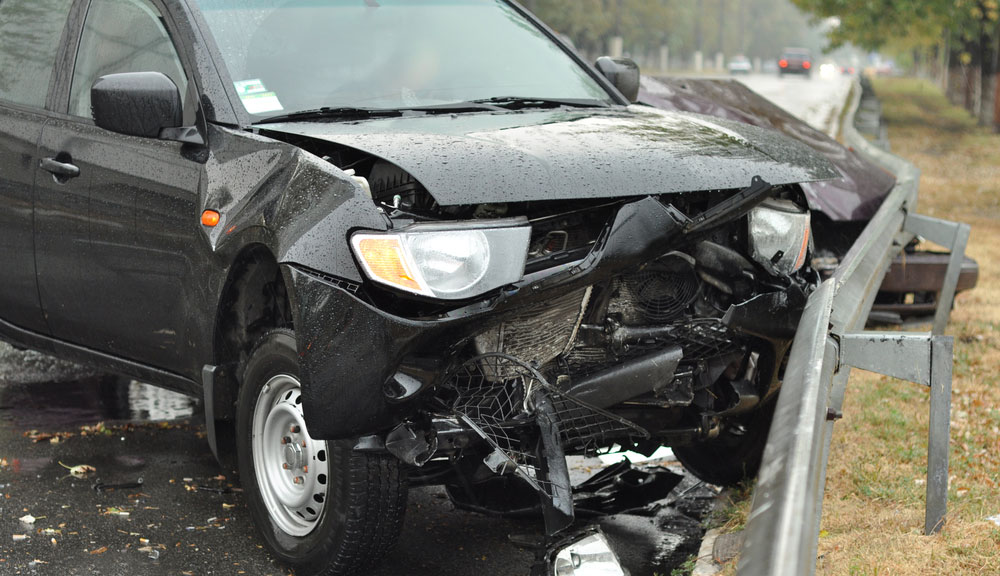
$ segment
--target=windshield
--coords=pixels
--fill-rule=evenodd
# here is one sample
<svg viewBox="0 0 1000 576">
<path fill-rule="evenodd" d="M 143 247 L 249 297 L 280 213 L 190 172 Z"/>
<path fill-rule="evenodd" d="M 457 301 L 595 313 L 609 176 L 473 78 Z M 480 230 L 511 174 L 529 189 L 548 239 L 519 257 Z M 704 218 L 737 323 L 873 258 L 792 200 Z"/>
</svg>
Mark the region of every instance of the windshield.
<svg viewBox="0 0 1000 576">
<path fill-rule="evenodd" d="M 435 106 L 500 97 L 610 101 L 610 95 L 545 34 L 501 0 L 196 0 L 213 34 L 244 107 L 258 119 L 321 108 L 365 108 L 390 109 Z"/>
</svg>

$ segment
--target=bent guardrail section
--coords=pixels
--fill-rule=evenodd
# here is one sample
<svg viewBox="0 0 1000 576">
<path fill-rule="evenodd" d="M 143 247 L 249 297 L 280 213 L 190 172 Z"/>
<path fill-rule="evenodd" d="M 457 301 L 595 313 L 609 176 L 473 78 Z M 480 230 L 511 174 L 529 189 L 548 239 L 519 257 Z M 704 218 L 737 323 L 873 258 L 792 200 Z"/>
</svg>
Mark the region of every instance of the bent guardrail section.
<svg viewBox="0 0 1000 576">
<path fill-rule="evenodd" d="M 810 296 L 792 347 L 759 474 L 738 567 L 740 576 L 800 576 L 814 573 L 827 464 L 834 421 L 840 417 L 850 366 L 857 366 L 931 386 L 931 430 L 929 439 L 927 533 L 939 529 L 945 514 L 951 372 L 951 337 L 941 336 L 950 309 L 968 235 L 968 226 L 915 215 L 920 172 L 910 163 L 879 148 L 864 139 L 853 126 L 861 95 L 859 83 L 845 117 L 842 135 L 846 144 L 897 176 L 896 185 L 843 260 L 833 276 Z M 953 250 L 932 334 L 874 333 L 862 331 L 890 262 L 917 233 Z M 914 372 L 915 363 L 927 368 Z"/>
</svg>

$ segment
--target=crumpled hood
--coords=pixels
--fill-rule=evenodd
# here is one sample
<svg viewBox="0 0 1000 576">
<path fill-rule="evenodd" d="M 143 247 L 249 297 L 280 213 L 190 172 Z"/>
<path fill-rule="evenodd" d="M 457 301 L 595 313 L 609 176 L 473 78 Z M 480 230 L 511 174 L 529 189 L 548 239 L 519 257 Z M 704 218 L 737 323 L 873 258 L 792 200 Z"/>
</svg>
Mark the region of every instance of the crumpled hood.
<svg viewBox="0 0 1000 576">
<path fill-rule="evenodd" d="M 419 115 L 351 122 L 302 122 L 261 125 L 259 129 L 307 136 L 358 149 L 394 163 L 414 176 L 441 205 L 454 205 L 567 199 L 589 199 L 712 190 L 746 188 L 755 175 L 774 185 L 839 178 L 839 173 L 827 160 L 808 147 L 771 130 L 705 116 L 632 106 L 606 109 L 584 109 L 442 115 Z"/>
<path fill-rule="evenodd" d="M 848 148 L 756 93 L 740 82 L 732 79 L 671 77 L 657 78 L 641 77 L 640 101 L 663 110 L 693 112 L 773 129 L 807 145 L 831 161 L 842 176 L 837 179 L 805 184 L 803 190 L 811 208 L 820 211 L 835 221 L 863 221 L 871 218 L 895 184 L 895 177 L 864 158 L 854 150 Z"/>
</svg>

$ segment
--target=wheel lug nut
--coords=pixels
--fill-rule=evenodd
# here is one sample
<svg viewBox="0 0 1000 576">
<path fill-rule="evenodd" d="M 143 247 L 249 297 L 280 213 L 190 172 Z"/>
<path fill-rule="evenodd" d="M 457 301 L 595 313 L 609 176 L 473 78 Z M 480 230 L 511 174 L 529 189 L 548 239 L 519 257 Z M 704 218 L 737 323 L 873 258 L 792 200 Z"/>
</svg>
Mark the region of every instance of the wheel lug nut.
<svg viewBox="0 0 1000 576">
<path fill-rule="evenodd" d="M 301 442 L 301 447 L 306 447 L 306 441 L 304 440 L 302 441 Z"/>
<path fill-rule="evenodd" d="M 291 438 L 290 438 L 286 436 L 282 438 L 281 443 L 283 445 L 291 443 Z"/>
<path fill-rule="evenodd" d="M 303 467 L 303 471 L 304 473 L 308 473 L 308 465 L 304 465 Z"/>
<path fill-rule="evenodd" d="M 303 484 L 304 481 L 302 477 L 296 477 L 293 479 L 293 483 L 296 484 Z"/>
<path fill-rule="evenodd" d="M 296 434 L 300 432 L 300 427 L 297 425 L 293 425 L 289 428 L 292 433 L 296 433 Z"/>
<path fill-rule="evenodd" d="M 288 470 L 290 469 L 290 465 L 287 463 L 283 463 L 282 466 L 283 469 Z"/>
</svg>

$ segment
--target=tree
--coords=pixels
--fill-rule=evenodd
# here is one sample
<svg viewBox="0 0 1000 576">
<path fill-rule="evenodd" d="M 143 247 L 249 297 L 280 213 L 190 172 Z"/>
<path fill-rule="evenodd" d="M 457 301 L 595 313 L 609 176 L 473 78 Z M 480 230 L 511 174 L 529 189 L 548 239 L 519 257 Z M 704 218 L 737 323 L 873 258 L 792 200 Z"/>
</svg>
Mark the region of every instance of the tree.
<svg viewBox="0 0 1000 576">
<path fill-rule="evenodd" d="M 634 55 L 657 52 L 660 46 L 667 45 L 673 55 L 688 59 L 698 49 L 709 55 L 720 51 L 728 57 L 741 53 L 751 57 L 776 58 L 784 46 L 803 46 L 818 51 L 822 48 L 822 38 L 809 25 L 808 18 L 788 0 L 530 0 L 525 3 L 539 17 L 558 32 L 570 38 L 580 50 L 592 56 L 605 53 L 611 36 L 621 33 L 626 49 Z"/>
<path fill-rule="evenodd" d="M 796 4 L 818 17 L 838 17 L 841 24 L 831 32 L 830 38 L 834 45 L 848 41 L 867 49 L 874 50 L 888 46 L 903 47 L 913 53 L 929 53 L 938 49 L 942 38 L 946 40 L 948 65 L 942 72 L 950 77 L 941 84 L 948 87 L 949 96 L 953 101 L 960 102 L 984 124 L 1000 125 L 995 113 L 997 109 L 997 72 L 1000 53 L 1000 3 L 996 0 L 793 0 Z"/>
</svg>

